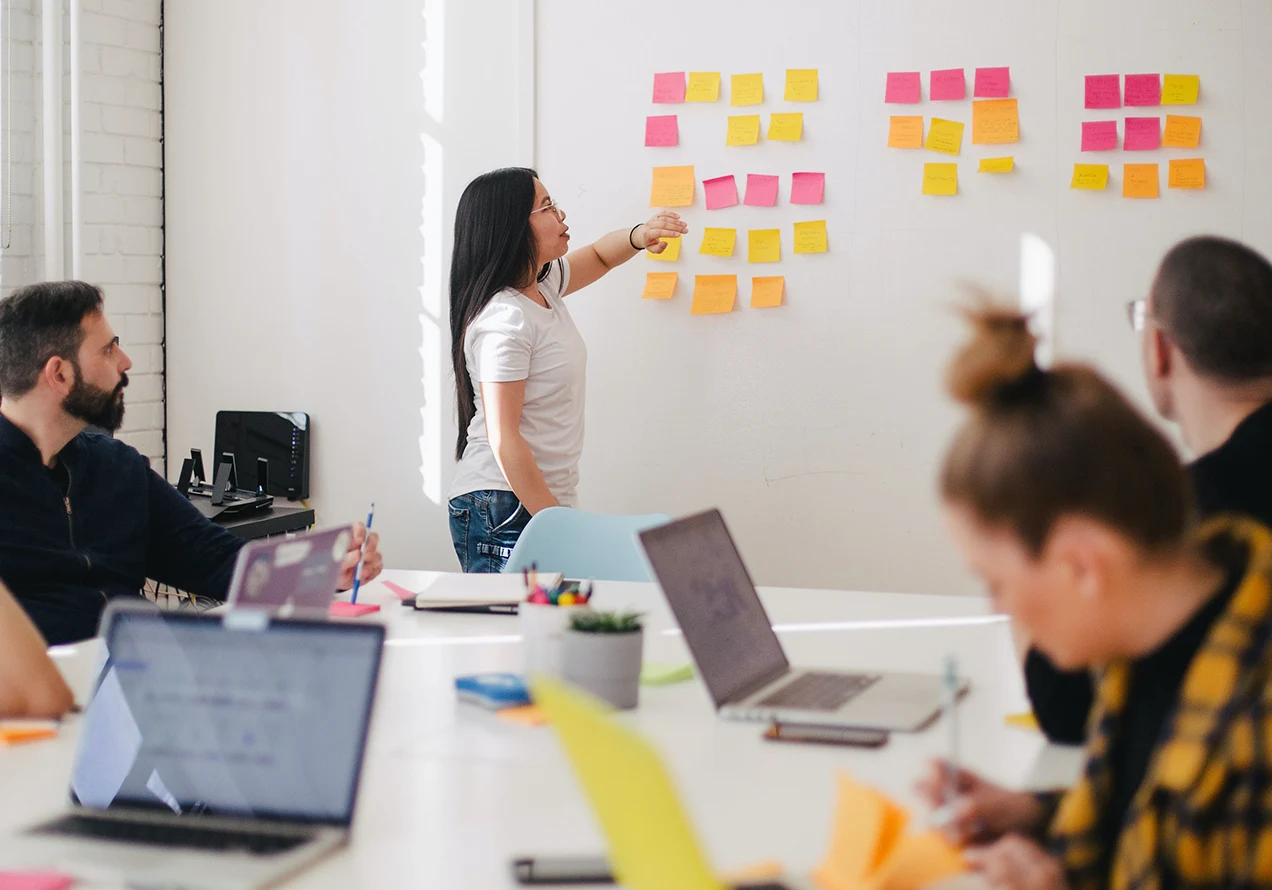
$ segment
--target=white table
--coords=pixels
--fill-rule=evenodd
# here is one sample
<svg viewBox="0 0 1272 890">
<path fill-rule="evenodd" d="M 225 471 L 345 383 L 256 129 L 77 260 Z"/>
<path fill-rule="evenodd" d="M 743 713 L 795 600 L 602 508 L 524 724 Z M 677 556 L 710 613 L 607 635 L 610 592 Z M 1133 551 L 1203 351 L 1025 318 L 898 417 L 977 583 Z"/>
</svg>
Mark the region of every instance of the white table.
<svg viewBox="0 0 1272 890">
<path fill-rule="evenodd" d="M 296 888 L 514 888 L 507 863 L 516 854 L 602 852 L 601 836 L 550 728 L 514 726 L 455 700 L 453 682 L 456 675 L 521 667 L 517 617 L 431 614 L 407 609 L 379 582 L 366 587 L 358 600 L 382 604 L 378 619 L 389 626 L 385 656 L 351 846 L 289 883 Z M 876 751 L 763 742 L 760 726 L 720 721 L 714 715 L 704 686 L 697 680 L 671 687 L 642 688 L 640 708 L 620 717 L 652 740 L 663 754 L 714 864 L 724 870 L 775 858 L 796 874 L 813 868 L 825 851 L 837 771 L 846 770 L 918 809 L 911 785 L 929 758 L 943 753 L 946 735 L 940 722 L 918 734 L 894 734 L 888 745 Z M 1042 787 L 1066 783 L 1077 773 L 1079 752 L 1047 746 L 1039 734 L 1004 726 L 1003 717 L 1026 707 L 1006 622 L 976 598 L 766 588 L 761 595 L 792 663 L 846 668 L 939 671 L 943 657 L 953 651 L 974 687 L 961 705 L 962 751 L 967 765 L 1011 786 Z M 0 831 L 26 823 L 63 806 L 79 722 L 71 719 L 58 740 L 0 750 Z M 646 661 L 689 661 L 688 652 L 654 584 L 599 584 L 593 603 L 604 608 L 634 607 L 646 613 Z M 87 681 L 94 644 L 84 644 L 58 659 L 79 694 Z M 435 573 L 386 572 L 384 577 L 414 591 L 446 580 Z"/>
</svg>

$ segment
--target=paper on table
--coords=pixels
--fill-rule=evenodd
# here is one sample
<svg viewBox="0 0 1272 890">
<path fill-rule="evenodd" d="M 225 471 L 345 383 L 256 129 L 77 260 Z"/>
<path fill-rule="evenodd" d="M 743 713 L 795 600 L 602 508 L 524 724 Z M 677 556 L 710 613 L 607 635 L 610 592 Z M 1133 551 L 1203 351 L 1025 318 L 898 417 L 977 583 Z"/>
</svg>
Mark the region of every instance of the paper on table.
<svg viewBox="0 0 1272 890">
<path fill-rule="evenodd" d="M 957 163 L 925 163 L 922 191 L 923 195 L 944 196 L 952 196 L 957 195 Z"/>
<path fill-rule="evenodd" d="M 770 141 L 789 141 L 794 142 L 802 140 L 802 113 L 772 113 L 770 117 L 769 127 L 766 138 Z"/>
<path fill-rule="evenodd" d="M 1161 120 L 1156 117 L 1126 117 L 1124 127 L 1123 150 L 1155 150 L 1160 147 L 1161 131 Z"/>
<path fill-rule="evenodd" d="M 923 116 L 890 116 L 888 147 L 909 149 L 923 147 Z"/>
<path fill-rule="evenodd" d="M 736 299 L 737 275 L 696 275 L 691 311 L 692 315 L 731 313 Z"/>
<path fill-rule="evenodd" d="M 676 104 L 685 102 L 686 89 L 685 72 L 655 73 L 653 96 L 653 103 L 658 104 Z"/>
<path fill-rule="evenodd" d="M 1174 115 L 1167 114 L 1165 128 L 1162 140 L 1162 147 L 1185 148 L 1198 148 L 1202 123 L 1202 119 L 1196 116 Z"/>
<path fill-rule="evenodd" d="M 738 205 L 736 183 L 733 174 L 706 180 L 703 182 L 707 210 L 714 210 Z"/>
<path fill-rule="evenodd" d="M 826 220 L 813 221 L 799 222 L 794 223 L 794 253 L 799 254 L 824 253 L 828 251 Z"/>
<path fill-rule="evenodd" d="M 954 100 L 964 100 L 966 95 L 965 73 L 963 68 L 952 69 L 934 70 L 930 72 L 929 83 L 929 99 L 933 101 Z"/>
<path fill-rule="evenodd" d="M 678 145 L 678 122 L 677 115 L 661 115 L 659 116 L 647 116 L 646 120 L 645 147 L 672 147 Z"/>
<path fill-rule="evenodd" d="M 753 145 L 758 142 L 760 127 L 760 115 L 729 116 L 726 140 L 726 146 L 744 146 Z"/>
<path fill-rule="evenodd" d="M 784 293 L 784 276 L 762 276 L 752 278 L 752 294 L 750 308 L 776 308 L 782 305 Z"/>
<path fill-rule="evenodd" d="M 716 102 L 719 96 L 720 72 L 690 72 L 684 101 L 691 102 Z"/>
<path fill-rule="evenodd" d="M 531 727 L 537 727 L 548 723 L 548 718 L 541 708 L 534 704 L 499 709 L 496 713 L 497 718 L 508 722 Z"/>
<path fill-rule="evenodd" d="M 678 272 L 663 273 L 649 272 L 646 277 L 646 283 L 641 299 L 654 299 L 663 300 L 672 298 L 678 279 Z"/>
<path fill-rule="evenodd" d="M 1203 189 L 1205 185 L 1205 165 L 1203 157 L 1193 159 L 1181 159 L 1169 161 L 1168 187 L 1174 189 Z"/>
<path fill-rule="evenodd" d="M 74 877 L 51 872 L 45 872 L 27 871 L 23 872 L 13 871 L 2 871 L 0 875 L 0 890 L 65 890 L 73 885 L 75 881 Z"/>
<path fill-rule="evenodd" d="M 780 229 L 748 230 L 748 263 L 755 263 L 779 262 L 781 258 L 780 251 Z"/>
<path fill-rule="evenodd" d="M 1117 150 L 1117 121 L 1087 121 L 1082 123 L 1082 132 L 1081 151 L 1096 151 Z"/>
<path fill-rule="evenodd" d="M 730 94 L 730 105 L 735 106 L 745 106 L 761 104 L 763 100 L 763 76 L 759 73 L 754 74 L 739 74 L 731 75 Z"/>
<path fill-rule="evenodd" d="M 1123 197 L 1134 198 L 1159 198 L 1159 165 L 1155 163 L 1139 164 L 1128 163 L 1123 165 Z"/>
<path fill-rule="evenodd" d="M 748 206 L 772 206 L 776 204 L 779 186 L 779 177 L 775 175 L 748 174 L 747 178 L 744 204 Z"/>
<path fill-rule="evenodd" d="M 1009 96 L 1010 90 L 1010 67 L 990 67 L 975 69 L 974 98 L 1005 98 Z"/>
<path fill-rule="evenodd" d="M 1086 75 L 1085 80 L 1085 108 L 1090 109 L 1120 108 L 1121 104 L 1120 75 L 1112 75 Z"/>
<path fill-rule="evenodd" d="M 1018 104 L 1016 98 L 973 101 L 973 144 L 1000 144 L 1019 142 Z"/>
<path fill-rule="evenodd" d="M 1070 188 L 1084 190 L 1104 190 L 1107 186 L 1109 168 L 1107 164 L 1075 164 Z"/>
<path fill-rule="evenodd" d="M 1160 74 L 1128 74 L 1125 78 L 1125 105 L 1129 107 L 1138 107 L 1157 106 L 1161 104 L 1161 81 Z"/>
<path fill-rule="evenodd" d="M 695 191 L 695 175 L 693 166 L 666 166 L 653 168 L 653 181 L 650 204 L 651 207 L 679 207 L 692 205 Z"/>
<path fill-rule="evenodd" d="M 722 257 L 729 257 L 733 255 L 736 239 L 736 228 L 713 228 L 709 227 L 703 229 L 703 239 L 698 254 Z"/>
<path fill-rule="evenodd" d="M 795 172 L 792 176 L 791 203 L 805 205 L 821 204 L 823 200 L 825 177 L 824 173 L 816 172 Z"/>
<path fill-rule="evenodd" d="M 787 69 L 784 96 L 785 101 L 793 101 L 806 102 L 817 101 L 819 84 L 818 69 Z"/>
<path fill-rule="evenodd" d="M 651 260 L 665 262 L 676 262 L 679 258 L 682 240 L 681 235 L 673 238 L 660 238 L 668 246 L 660 253 L 654 253 L 646 251 L 647 258 Z"/>
<path fill-rule="evenodd" d="M 1002 157 L 998 158 L 984 158 L 980 160 L 978 172 L 987 173 L 1005 173 L 1014 171 L 1014 157 Z"/>
<path fill-rule="evenodd" d="M 962 122 L 933 118 L 930 125 L 924 148 L 952 155 L 956 155 L 960 153 L 964 127 Z"/>
<path fill-rule="evenodd" d="M 1170 105 L 1197 104 L 1199 89 L 1199 75 L 1194 75 L 1165 74 L 1162 90 L 1161 105 Z"/>
<path fill-rule="evenodd" d="M 921 77 L 920 72 L 891 72 L 887 74 L 885 97 L 885 103 L 896 104 L 910 104 L 919 103 L 921 96 Z"/>
<path fill-rule="evenodd" d="M 434 602 L 472 603 L 477 604 L 499 602 L 518 602 L 525 598 L 526 592 L 524 579 L 520 574 L 512 573 L 478 574 L 448 574 L 441 574 L 423 586 L 417 594 L 417 603 Z M 540 582 L 549 583 L 552 579 L 540 572 Z"/>
</svg>

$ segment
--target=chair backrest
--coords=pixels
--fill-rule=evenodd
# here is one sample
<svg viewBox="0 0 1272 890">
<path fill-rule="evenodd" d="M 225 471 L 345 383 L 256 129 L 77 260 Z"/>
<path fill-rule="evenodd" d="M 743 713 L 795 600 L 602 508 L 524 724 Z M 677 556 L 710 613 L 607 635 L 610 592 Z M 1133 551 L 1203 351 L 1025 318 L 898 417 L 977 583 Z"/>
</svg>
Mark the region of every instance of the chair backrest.
<svg viewBox="0 0 1272 890">
<path fill-rule="evenodd" d="M 553 506 L 533 516 L 523 531 L 506 564 L 504 572 L 518 572 L 534 563 L 541 572 L 561 572 L 568 578 L 619 581 L 647 581 L 652 580 L 637 538 L 638 532 L 671 521 L 671 517 L 663 514 L 631 515 L 606 515 Z"/>
</svg>

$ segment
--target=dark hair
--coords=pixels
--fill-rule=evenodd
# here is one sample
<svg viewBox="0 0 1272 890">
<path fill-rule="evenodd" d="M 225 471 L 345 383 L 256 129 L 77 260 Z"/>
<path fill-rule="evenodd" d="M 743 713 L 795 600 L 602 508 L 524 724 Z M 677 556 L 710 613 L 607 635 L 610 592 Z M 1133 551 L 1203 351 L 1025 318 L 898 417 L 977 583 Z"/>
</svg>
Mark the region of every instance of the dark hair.
<svg viewBox="0 0 1272 890">
<path fill-rule="evenodd" d="M 535 260 L 536 248 L 530 218 L 534 205 L 536 171 L 528 168 L 503 168 L 483 174 L 469 183 L 460 198 L 456 214 L 450 281 L 450 320 L 452 360 L 456 383 L 458 416 L 457 459 L 462 458 L 467 442 L 467 431 L 475 412 L 475 394 L 465 357 L 465 333 L 469 325 L 502 289 L 524 287 Z M 538 272 L 537 280 L 542 281 L 550 269 L 546 263 Z"/>
<path fill-rule="evenodd" d="M 1212 236 L 1190 238 L 1174 246 L 1163 259 L 1155 279 L 1152 292 L 1152 314 L 1198 372 L 1232 384 L 1272 377 L 1272 265 L 1258 253 L 1235 241 Z"/>
<path fill-rule="evenodd" d="M 967 313 L 976 333 L 949 365 L 947 387 L 955 399 L 973 409 L 946 454 L 940 481 L 944 500 L 969 507 L 982 522 L 1011 529 L 1034 556 L 1040 554 L 1055 523 L 1064 515 L 1080 515 L 1101 521 L 1151 553 L 1182 545 L 1191 526 L 1192 507 L 1185 473 L 1174 449 L 1122 394 L 1088 365 L 1064 365 L 1045 372 L 1034 361 L 1035 339 L 1029 332 L 1026 317 L 1011 310 L 982 308 Z"/>
<path fill-rule="evenodd" d="M 82 281 L 69 280 L 37 283 L 22 287 L 0 302 L 0 397 L 21 397 L 34 388 L 45 365 L 54 355 L 75 363 L 84 336 L 81 324 L 86 315 L 102 310 L 103 296 L 100 288 Z"/>
</svg>

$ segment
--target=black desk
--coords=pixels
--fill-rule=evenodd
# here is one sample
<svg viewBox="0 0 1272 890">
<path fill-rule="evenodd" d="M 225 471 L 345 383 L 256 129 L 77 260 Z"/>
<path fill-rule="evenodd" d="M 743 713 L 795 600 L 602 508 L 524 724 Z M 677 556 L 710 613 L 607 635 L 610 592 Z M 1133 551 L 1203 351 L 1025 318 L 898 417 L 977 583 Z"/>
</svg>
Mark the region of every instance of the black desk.
<svg viewBox="0 0 1272 890">
<path fill-rule="evenodd" d="M 306 530 L 314 524 L 315 514 L 313 510 L 302 506 L 281 505 L 277 505 L 242 518 L 235 518 L 216 523 L 234 535 L 245 540 L 257 539 L 286 533 Z"/>
</svg>

